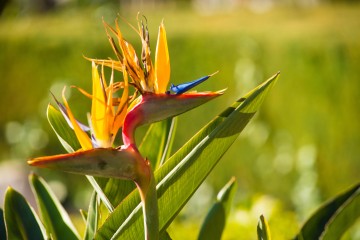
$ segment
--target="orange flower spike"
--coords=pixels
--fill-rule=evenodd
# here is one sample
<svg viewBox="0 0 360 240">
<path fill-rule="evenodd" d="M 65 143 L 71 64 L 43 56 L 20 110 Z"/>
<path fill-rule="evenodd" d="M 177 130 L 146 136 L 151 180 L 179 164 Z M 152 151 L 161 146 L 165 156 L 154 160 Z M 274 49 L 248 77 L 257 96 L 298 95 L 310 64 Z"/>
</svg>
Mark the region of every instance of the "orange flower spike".
<svg viewBox="0 0 360 240">
<path fill-rule="evenodd" d="M 62 94 L 63 101 L 73 128 L 79 142 L 83 150 L 88 150 L 93 148 L 92 143 L 88 135 L 81 129 L 72 113 L 67 101 L 65 97 L 65 93 L 66 87 L 64 87 Z"/>
<path fill-rule="evenodd" d="M 167 89 L 167 87 L 170 77 L 170 61 L 168 49 L 166 33 L 165 28 L 163 23 L 163 21 L 159 27 L 158 37 L 157 41 L 155 57 L 155 66 L 156 82 L 155 89 L 156 93 L 165 93 Z"/>
<path fill-rule="evenodd" d="M 138 58 L 136 54 L 135 50 L 132 45 L 125 40 L 123 38 L 117 20 L 116 23 L 116 33 L 118 40 L 123 56 L 123 65 L 125 65 L 127 70 L 129 71 L 129 74 L 133 80 L 136 86 L 143 85 L 144 78 L 144 74 Z"/>
<path fill-rule="evenodd" d="M 154 92 L 155 88 L 155 77 L 154 70 L 151 58 L 150 42 L 148 29 L 146 25 L 144 25 L 142 21 L 140 26 L 140 24 L 139 23 L 139 28 L 140 36 L 142 43 L 142 56 L 141 54 L 143 66 L 144 67 L 145 83 L 142 87 L 147 92 Z"/>
<path fill-rule="evenodd" d="M 103 20 L 103 22 L 107 36 L 111 46 L 117 57 L 120 63 L 122 64 L 122 62 L 121 62 L 123 57 L 121 53 L 116 45 L 114 40 L 109 33 L 108 30 L 109 28 L 116 36 L 117 34 L 117 32 L 109 25 Z"/>
</svg>

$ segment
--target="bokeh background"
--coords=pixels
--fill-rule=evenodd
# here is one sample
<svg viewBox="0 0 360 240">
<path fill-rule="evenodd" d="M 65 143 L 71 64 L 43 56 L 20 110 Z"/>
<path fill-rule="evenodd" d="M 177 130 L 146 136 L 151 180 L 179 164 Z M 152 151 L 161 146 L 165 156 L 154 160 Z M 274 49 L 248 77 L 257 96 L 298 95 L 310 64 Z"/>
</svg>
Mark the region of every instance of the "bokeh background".
<svg viewBox="0 0 360 240">
<path fill-rule="evenodd" d="M 65 152 L 46 120 L 46 105 L 52 101 L 50 91 L 59 97 L 63 86 L 75 85 L 91 90 L 91 64 L 83 56 L 98 58 L 114 57 L 102 24 L 102 18 L 111 24 L 119 14 L 135 25 L 138 11 L 147 18 L 152 47 L 155 48 L 158 24 L 164 19 L 167 33 L 171 62 L 171 81 L 175 84 L 192 80 L 219 70 L 218 74 L 196 89 L 201 90 L 215 90 L 227 88 L 226 94 L 213 102 L 180 116 L 174 151 L 213 117 L 242 95 L 280 70 L 280 79 L 259 112 L 217 166 L 197 193 L 170 227 L 170 233 L 174 239 L 195 239 L 200 225 L 208 209 L 215 200 L 217 191 L 234 175 L 238 180 L 238 189 L 233 209 L 223 239 L 256 239 L 256 226 L 259 215 L 263 213 L 269 221 L 274 239 L 288 239 L 294 235 L 304 221 L 322 202 L 358 182 L 360 175 L 360 7 L 359 1 L 323 0 L 225 0 L 152 1 L 86 0 L 2 0 L 0 6 L 0 208 L 3 204 L 4 190 L 10 185 L 28 197 L 33 202 L 27 179 L 29 172 L 37 172 L 46 179 L 76 221 L 80 221 L 79 208 L 86 208 L 92 189 L 84 177 L 53 171 L 27 167 L 26 160 L 31 157 Z M 69 101 L 76 114 L 85 121 L 89 100 L 73 90 L 68 89 Z M 125 22 L 119 21 L 125 36 L 139 49 L 140 43 L 137 35 Z M 358 222 L 343 239 L 360 239 L 360 225 Z M 140 139 L 146 127 L 137 133 Z"/>
</svg>

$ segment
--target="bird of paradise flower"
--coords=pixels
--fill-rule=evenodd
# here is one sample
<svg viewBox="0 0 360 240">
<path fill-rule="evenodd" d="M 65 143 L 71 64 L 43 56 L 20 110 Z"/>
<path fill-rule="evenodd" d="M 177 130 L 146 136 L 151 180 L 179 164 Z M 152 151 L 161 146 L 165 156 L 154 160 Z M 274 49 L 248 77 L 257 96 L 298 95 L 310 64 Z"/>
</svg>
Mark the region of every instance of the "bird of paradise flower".
<svg viewBox="0 0 360 240">
<path fill-rule="evenodd" d="M 212 92 L 193 92 L 187 93 L 186 91 L 209 78 L 209 75 L 192 82 L 169 87 L 171 91 L 166 91 L 170 78 L 170 62 L 165 28 L 163 21 L 160 25 L 155 54 L 155 65 L 152 61 L 147 27 L 142 22 L 138 22 L 138 31 L 134 28 L 140 37 L 142 45 L 141 62 L 137 56 L 134 47 L 123 38 L 117 20 L 115 29 L 104 22 L 109 41 L 118 60 L 104 60 L 90 59 L 92 63 L 92 95 L 79 88 L 80 92 L 92 99 L 91 112 L 88 116 L 89 127 L 85 126 L 77 121 L 65 97 L 65 87 L 63 93 L 63 104 L 56 100 L 60 110 L 65 118 L 73 129 L 82 148 L 73 153 L 50 156 L 40 157 L 29 160 L 28 164 L 39 167 L 51 168 L 78 174 L 126 179 L 134 181 L 138 187 L 143 204 L 145 235 L 147 239 L 158 239 L 158 230 L 156 185 L 151 167 L 148 160 L 140 154 L 136 144 L 134 134 L 137 127 L 144 124 L 148 124 L 181 114 L 221 95 L 224 91 Z M 112 74 L 109 84 L 105 81 L 104 66 L 123 72 L 123 82 L 115 82 Z M 121 127 L 123 146 L 114 147 L 114 140 Z M 129 85 L 135 86 L 135 95 L 129 96 Z M 122 89 L 122 97 L 114 97 L 114 93 Z M 111 37 L 110 32 L 115 35 L 118 43 Z M 97 71 L 100 64 L 101 74 Z"/>
</svg>

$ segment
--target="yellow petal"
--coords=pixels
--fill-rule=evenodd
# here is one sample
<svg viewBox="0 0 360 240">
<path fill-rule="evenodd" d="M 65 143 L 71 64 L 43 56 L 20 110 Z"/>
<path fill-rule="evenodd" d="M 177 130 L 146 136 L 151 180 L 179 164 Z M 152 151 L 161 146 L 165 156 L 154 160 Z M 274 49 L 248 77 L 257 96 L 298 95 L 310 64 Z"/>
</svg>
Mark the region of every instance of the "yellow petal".
<svg viewBox="0 0 360 240">
<path fill-rule="evenodd" d="M 157 85 L 156 93 L 165 93 L 170 77 L 170 62 L 167 43 L 166 33 L 165 28 L 163 22 L 162 22 L 159 28 L 159 30 L 156 49 L 155 64 L 156 79 Z"/>
<path fill-rule="evenodd" d="M 81 129 L 71 111 L 67 101 L 65 97 L 65 88 L 64 87 L 62 95 L 63 101 L 67 111 L 68 115 L 73 127 L 74 131 L 83 150 L 88 150 L 93 148 L 92 145 L 92 143 L 88 135 Z"/>
<path fill-rule="evenodd" d="M 93 133 L 98 143 L 102 147 L 108 147 L 109 137 L 109 129 L 107 129 L 106 118 L 106 103 L 104 86 L 102 80 L 99 75 L 96 65 L 93 62 L 92 66 L 92 70 L 93 92 L 92 106 L 91 113 L 91 118 Z"/>
</svg>

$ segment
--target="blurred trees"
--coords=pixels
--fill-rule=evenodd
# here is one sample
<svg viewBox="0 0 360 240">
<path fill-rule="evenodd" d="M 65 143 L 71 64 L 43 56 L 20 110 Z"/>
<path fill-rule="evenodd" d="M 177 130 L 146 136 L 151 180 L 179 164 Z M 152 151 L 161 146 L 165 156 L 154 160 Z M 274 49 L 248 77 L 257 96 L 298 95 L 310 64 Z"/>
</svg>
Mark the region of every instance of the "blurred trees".
<svg viewBox="0 0 360 240">
<path fill-rule="evenodd" d="M 242 6 L 248 6 L 252 7 L 256 6 L 260 7 L 266 5 L 285 5 L 297 7 L 309 7 L 325 3 L 335 4 L 342 3 L 356 3 L 360 0 L 281 0 L 277 1 L 273 0 L 235 0 L 231 1 L 213 0 L 0 0 L 0 14 L 2 14 L 6 8 L 11 8 L 11 12 L 17 15 L 36 14 L 48 12 L 63 7 L 80 7 L 105 4 L 117 5 L 118 7 L 139 6 L 144 5 L 155 6 L 169 3 L 182 5 L 186 4 L 194 6 L 206 6 L 210 5 L 215 6 L 222 6 L 228 4 Z"/>
</svg>

